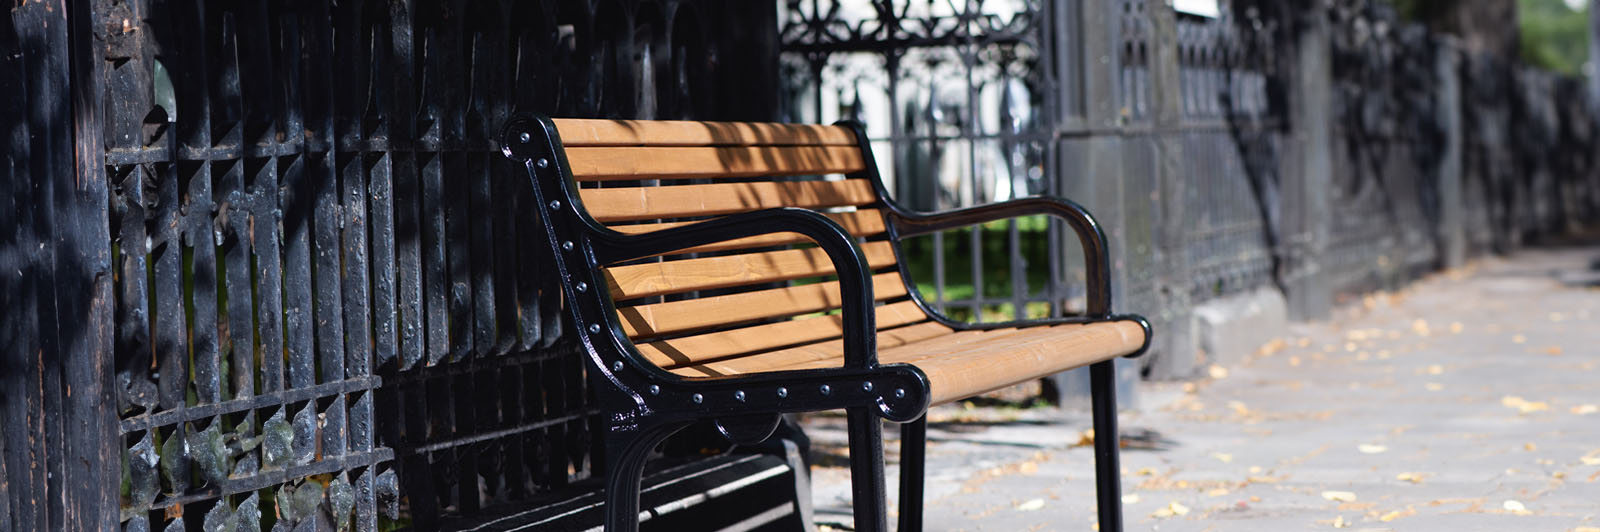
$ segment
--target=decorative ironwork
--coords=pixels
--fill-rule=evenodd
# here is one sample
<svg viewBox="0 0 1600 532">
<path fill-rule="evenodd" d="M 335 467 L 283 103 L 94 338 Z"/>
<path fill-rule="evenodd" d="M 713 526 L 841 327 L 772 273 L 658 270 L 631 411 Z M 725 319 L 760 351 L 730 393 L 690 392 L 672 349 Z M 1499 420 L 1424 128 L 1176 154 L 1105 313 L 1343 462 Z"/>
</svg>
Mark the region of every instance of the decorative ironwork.
<svg viewBox="0 0 1600 532">
<path fill-rule="evenodd" d="M 127 530 L 182 529 L 186 522 L 230 529 L 386 529 L 403 523 L 429 530 L 451 517 L 530 498 L 589 477 L 601 463 L 587 378 L 557 311 L 561 301 L 544 254 L 523 243 L 539 227 L 526 182 L 513 179 L 494 137 L 515 109 L 595 117 L 769 117 L 769 101 L 715 96 L 756 91 L 774 80 L 740 74 L 746 85 L 712 83 L 727 71 L 754 71 L 771 57 L 739 50 L 702 31 L 721 16 L 757 18 L 771 6 L 710 11 L 701 2 L 625 3 L 378 2 L 213 4 L 148 1 L 94 3 L 95 27 L 113 28 L 106 55 L 106 169 L 111 178 L 111 240 L 115 250 L 117 394 L 127 483 L 121 496 L 122 520 Z"/>
</svg>

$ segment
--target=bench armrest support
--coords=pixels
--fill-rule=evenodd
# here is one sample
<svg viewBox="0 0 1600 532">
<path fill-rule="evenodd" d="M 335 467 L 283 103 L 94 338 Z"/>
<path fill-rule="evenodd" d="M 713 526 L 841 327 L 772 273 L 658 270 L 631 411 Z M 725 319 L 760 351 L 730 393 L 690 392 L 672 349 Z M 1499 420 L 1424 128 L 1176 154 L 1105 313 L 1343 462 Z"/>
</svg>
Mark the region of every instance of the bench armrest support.
<svg viewBox="0 0 1600 532">
<path fill-rule="evenodd" d="M 784 207 L 734 214 L 691 224 L 647 233 L 626 234 L 595 227 L 589 238 L 598 267 L 653 256 L 702 245 L 773 233 L 797 233 L 810 238 L 825 251 L 833 265 L 840 285 L 845 367 L 863 369 L 876 367 L 874 293 L 867 263 L 860 248 L 846 230 L 828 217 L 811 210 Z"/>
<path fill-rule="evenodd" d="M 911 213 L 900 209 L 892 209 L 891 221 L 897 238 L 919 235 L 998 220 L 1030 215 L 1048 215 L 1065 221 L 1075 232 L 1082 246 L 1086 265 L 1087 299 L 1087 313 L 1089 318 L 1104 319 L 1111 317 L 1110 301 L 1112 297 L 1106 238 L 1100 224 L 1080 205 L 1065 199 L 1046 197 L 1031 197 L 993 204 L 928 214 Z"/>
</svg>

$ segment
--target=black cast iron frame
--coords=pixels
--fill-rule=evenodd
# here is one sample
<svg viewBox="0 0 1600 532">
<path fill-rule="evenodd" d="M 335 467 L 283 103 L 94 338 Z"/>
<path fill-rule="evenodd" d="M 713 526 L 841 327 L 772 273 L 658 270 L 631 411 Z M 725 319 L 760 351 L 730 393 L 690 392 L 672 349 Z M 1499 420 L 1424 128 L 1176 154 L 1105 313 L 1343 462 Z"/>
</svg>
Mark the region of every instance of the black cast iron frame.
<svg viewBox="0 0 1600 532">
<path fill-rule="evenodd" d="M 826 216 L 808 209 L 776 208 L 725 216 L 651 233 L 622 234 L 605 227 L 586 213 L 553 121 L 532 114 L 509 121 L 502 138 L 503 153 L 526 167 L 557 274 L 605 416 L 606 530 L 613 532 L 634 532 L 638 529 L 640 480 L 647 455 L 661 440 L 696 421 L 713 419 L 722 434 L 737 443 L 757 443 L 771 435 L 782 413 L 843 409 L 847 411 L 856 530 L 887 530 L 882 435 L 878 417 L 905 424 L 902 456 L 900 530 L 921 530 L 921 494 L 929 384 L 921 369 L 905 364 L 877 364 L 874 305 L 870 271 L 855 238 Z M 844 363 L 842 368 L 781 371 L 728 377 L 686 378 L 665 371 L 646 361 L 623 332 L 599 269 L 603 266 L 701 245 L 764 234 L 802 233 L 825 251 L 837 272 L 842 304 Z M 854 130 L 866 167 L 848 177 L 869 179 L 877 195 L 873 206 L 884 211 L 890 240 L 1019 216 L 1045 214 L 1061 219 L 1073 228 L 1083 246 L 1088 284 L 1086 311 L 1081 315 L 1050 319 L 971 324 L 948 319 L 911 290 L 912 299 L 932 319 L 959 330 L 1135 319 L 1145 330 L 1145 344 L 1129 357 L 1141 355 L 1150 345 L 1150 325 L 1142 316 L 1112 314 L 1108 256 L 1102 228 L 1081 206 L 1060 198 L 1031 198 L 935 214 L 912 213 L 896 204 L 885 191 L 861 124 L 841 122 Z M 1101 530 L 1121 531 L 1120 492 L 1113 361 L 1091 364 L 1098 511 Z M 899 266 L 902 281 L 913 287 L 903 259 Z"/>
</svg>

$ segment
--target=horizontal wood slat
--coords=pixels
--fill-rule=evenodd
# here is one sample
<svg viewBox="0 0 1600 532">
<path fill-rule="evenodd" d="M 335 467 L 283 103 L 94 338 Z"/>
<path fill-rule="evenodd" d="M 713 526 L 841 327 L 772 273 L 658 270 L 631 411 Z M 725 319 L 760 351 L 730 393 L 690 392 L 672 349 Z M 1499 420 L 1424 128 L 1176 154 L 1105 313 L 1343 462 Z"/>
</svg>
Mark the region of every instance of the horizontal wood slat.
<svg viewBox="0 0 1600 532">
<path fill-rule="evenodd" d="M 721 215 L 777 207 L 821 208 L 866 205 L 876 200 L 872 186 L 866 179 L 846 179 L 837 181 L 730 183 L 649 187 L 582 189 L 580 194 L 587 212 L 598 221 L 609 222 Z"/>
<path fill-rule="evenodd" d="M 785 245 L 812 242 L 809 238 L 797 233 L 773 233 L 721 242 L 674 251 L 670 254 L 734 250 Z M 854 236 L 869 237 L 884 233 L 886 229 L 882 213 L 874 208 L 850 212 L 825 214 Z M 609 226 L 613 230 L 628 234 L 640 234 L 693 224 L 694 222 L 663 222 L 631 225 L 623 225 Z"/>
<path fill-rule="evenodd" d="M 815 284 L 749 292 L 704 298 L 619 308 L 618 313 L 625 333 L 631 338 L 648 337 L 690 331 L 763 319 L 817 312 L 838 308 L 842 304 L 837 281 Z M 872 276 L 876 301 L 905 296 L 907 292 L 896 271 Z"/>
<path fill-rule="evenodd" d="M 669 369 L 693 363 L 739 356 L 743 354 L 832 339 L 842 336 L 843 320 L 839 314 L 830 315 L 766 324 L 675 339 L 652 342 L 636 346 L 639 352 L 658 366 Z M 924 321 L 929 319 L 912 300 L 878 306 L 875 310 L 877 328 L 886 329 Z"/>
<path fill-rule="evenodd" d="M 763 353 L 671 368 L 674 373 L 691 377 L 722 376 L 765 372 L 791 367 L 841 367 L 843 360 L 843 345 L 841 340 L 830 340 Z M 891 329 L 880 329 L 877 338 L 878 349 L 883 349 L 958 334 L 945 325 L 932 321 Z"/>
<path fill-rule="evenodd" d="M 606 268 L 604 274 L 613 299 L 622 300 L 662 295 L 832 275 L 836 271 L 826 252 L 820 248 L 807 248 L 658 262 Z M 890 242 L 868 242 L 861 248 L 870 268 L 878 269 L 895 264 L 895 254 Z"/>
<path fill-rule="evenodd" d="M 680 146 L 827 145 L 854 146 L 856 142 L 853 130 L 838 126 L 767 123 L 748 123 L 579 119 L 553 119 L 565 148 L 589 146 Z"/>
<path fill-rule="evenodd" d="M 706 178 L 722 178 L 819 174 L 847 174 L 862 170 L 865 166 L 860 150 L 853 146 L 813 146 L 767 147 L 735 146 L 731 147 L 590 147 L 568 148 L 566 152 L 568 164 L 574 177 L 581 181 Z"/>
</svg>

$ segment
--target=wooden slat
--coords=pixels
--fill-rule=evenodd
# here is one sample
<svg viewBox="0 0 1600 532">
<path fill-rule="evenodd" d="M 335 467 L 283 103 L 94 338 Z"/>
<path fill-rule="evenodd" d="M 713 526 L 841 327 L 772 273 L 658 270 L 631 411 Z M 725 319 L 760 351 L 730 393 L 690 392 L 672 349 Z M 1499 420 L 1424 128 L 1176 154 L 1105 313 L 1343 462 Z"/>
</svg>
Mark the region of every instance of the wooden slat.
<svg viewBox="0 0 1600 532">
<path fill-rule="evenodd" d="M 822 341 L 842 336 L 843 317 L 835 314 L 824 316 L 766 324 L 675 339 L 656 341 L 636 346 L 641 354 L 660 367 L 669 368 L 795 345 Z M 875 312 L 877 328 L 886 329 L 926 321 L 928 317 L 911 300 L 877 306 Z"/>
<path fill-rule="evenodd" d="M 625 333 L 631 338 L 646 337 L 697 330 L 770 318 L 824 311 L 838 307 L 842 303 L 837 282 L 815 284 L 749 292 L 691 300 L 625 307 L 618 310 Z M 906 290 L 897 272 L 874 275 L 872 279 L 877 301 L 906 295 Z"/>
<path fill-rule="evenodd" d="M 658 262 L 607 268 L 604 273 L 613 299 L 621 300 L 814 277 L 835 274 L 835 269 L 826 252 L 820 248 L 807 248 Z M 895 260 L 894 248 L 886 240 L 864 244 L 862 250 L 870 269 L 878 269 L 893 265 Z"/>
<path fill-rule="evenodd" d="M 767 247 L 812 242 L 809 238 L 797 233 L 774 233 L 759 236 L 737 239 L 675 251 L 671 253 L 693 253 Z M 825 214 L 854 236 L 867 237 L 884 233 L 886 229 L 882 213 L 874 208 L 850 212 Z M 691 224 L 697 222 L 662 222 L 642 224 L 611 226 L 611 229 L 628 234 L 641 234 Z"/>
<path fill-rule="evenodd" d="M 691 377 L 735 375 L 771 371 L 791 367 L 838 367 L 842 366 L 843 344 L 838 340 L 829 340 L 775 351 L 690 365 L 683 365 L 670 368 L 674 373 Z M 954 331 L 945 325 L 931 321 L 897 328 L 879 331 L 877 340 L 880 349 L 953 335 Z"/>
<path fill-rule="evenodd" d="M 583 189 L 580 193 L 588 213 L 598 221 L 609 222 L 721 215 L 767 208 L 786 207 L 817 208 L 866 205 L 876 200 L 871 184 L 865 179 L 848 179 L 836 181 L 729 183 L 651 187 Z"/>
<path fill-rule="evenodd" d="M 573 176 L 581 181 L 707 178 L 729 178 L 771 175 L 846 174 L 863 170 L 865 163 L 858 148 L 836 146 L 738 147 L 606 147 L 568 148 L 565 153 Z"/>
<path fill-rule="evenodd" d="M 853 131 L 837 126 L 766 123 L 749 123 L 575 119 L 553 119 L 565 148 L 585 146 L 688 146 L 827 145 L 853 146 L 857 143 Z"/>
<path fill-rule="evenodd" d="M 717 371 L 744 373 L 766 371 L 827 368 L 842 366 L 843 344 L 839 341 L 830 341 L 751 356 L 736 360 L 729 360 L 717 367 Z M 935 354 L 946 353 L 970 348 L 975 345 L 993 341 L 1017 331 L 1017 328 L 991 331 L 958 331 L 948 330 L 938 335 L 927 334 L 919 330 L 880 333 L 879 351 L 915 343 L 917 352 Z"/>
</svg>

